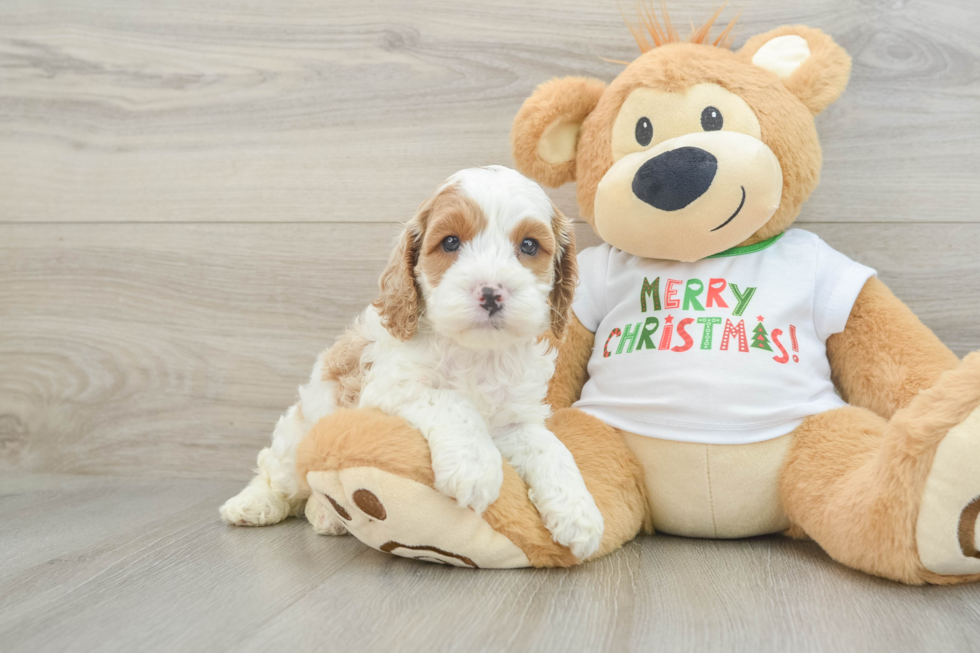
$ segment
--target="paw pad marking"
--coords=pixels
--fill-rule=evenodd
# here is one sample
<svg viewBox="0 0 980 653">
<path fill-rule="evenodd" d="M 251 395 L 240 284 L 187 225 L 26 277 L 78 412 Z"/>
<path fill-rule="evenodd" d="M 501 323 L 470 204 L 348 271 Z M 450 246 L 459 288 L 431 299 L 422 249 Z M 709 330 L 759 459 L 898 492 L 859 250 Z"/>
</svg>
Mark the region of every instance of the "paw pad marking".
<svg viewBox="0 0 980 653">
<path fill-rule="evenodd" d="M 423 555 L 410 556 L 403 552 L 398 552 L 397 549 L 403 549 L 412 551 L 431 552 L 450 559 L 461 562 L 465 565 L 475 569 L 480 568 L 468 557 L 446 551 L 437 547 L 425 545 L 416 545 L 418 546 L 407 545 L 394 541 L 389 541 L 380 547 L 381 551 L 397 555 L 446 565 L 450 563 L 435 557 Z M 463 566 L 458 564 L 454 566 Z"/>
<path fill-rule="evenodd" d="M 958 533 L 960 546 L 965 556 L 969 557 L 980 558 L 980 552 L 977 548 L 978 542 L 975 541 L 975 529 L 977 520 L 980 513 L 980 494 L 971 501 L 971 502 L 963 511 L 960 519 Z"/>
<path fill-rule="evenodd" d="M 384 506 L 375 494 L 368 490 L 364 489 L 358 489 L 352 494 L 351 499 L 358 507 L 362 512 L 375 519 L 381 521 L 385 520 L 387 516 Z"/>
<path fill-rule="evenodd" d="M 340 517 L 346 521 L 351 521 L 352 518 L 348 512 L 332 498 L 328 495 L 324 494 L 327 499 L 338 515 Z"/>
</svg>

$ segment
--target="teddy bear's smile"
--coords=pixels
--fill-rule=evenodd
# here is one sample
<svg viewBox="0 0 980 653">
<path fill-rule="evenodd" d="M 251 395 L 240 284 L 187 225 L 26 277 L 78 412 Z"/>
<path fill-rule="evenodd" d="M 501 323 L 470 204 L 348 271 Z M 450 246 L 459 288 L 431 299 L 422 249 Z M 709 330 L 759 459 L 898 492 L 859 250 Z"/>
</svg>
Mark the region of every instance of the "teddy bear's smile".
<svg viewBox="0 0 980 653">
<path fill-rule="evenodd" d="M 741 187 L 742 194 L 742 198 L 738 206 L 735 211 L 727 220 L 717 227 L 711 230 L 713 232 L 718 230 L 724 227 L 732 221 L 739 213 L 742 209 L 745 203 L 746 195 L 744 186 Z"/>
</svg>

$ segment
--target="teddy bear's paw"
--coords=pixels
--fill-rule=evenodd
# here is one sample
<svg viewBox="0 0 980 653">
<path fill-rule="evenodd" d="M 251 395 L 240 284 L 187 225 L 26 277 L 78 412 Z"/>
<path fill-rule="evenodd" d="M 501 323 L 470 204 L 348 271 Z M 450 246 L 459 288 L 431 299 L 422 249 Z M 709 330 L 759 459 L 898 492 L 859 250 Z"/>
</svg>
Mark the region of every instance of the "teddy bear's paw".
<svg viewBox="0 0 980 653">
<path fill-rule="evenodd" d="M 358 467 L 334 471 L 312 471 L 307 474 L 307 480 L 313 492 L 311 502 L 315 500 L 324 508 L 328 507 L 352 535 L 372 548 L 404 557 L 469 568 L 509 568 L 530 566 L 529 560 L 522 550 L 506 537 L 496 531 L 474 511 L 457 505 L 453 499 L 422 483 L 372 467 Z"/>
<path fill-rule="evenodd" d="M 537 508 L 545 525 L 552 534 L 554 541 L 569 548 L 575 557 L 583 561 L 595 554 L 599 548 L 604 530 L 604 520 L 591 495 L 586 489 L 583 482 L 581 492 L 566 491 L 549 497 L 543 497 L 532 488 L 529 492 L 529 496 Z"/>
<path fill-rule="evenodd" d="M 925 568 L 939 575 L 964 575 L 980 573 L 980 518 L 980 408 L 977 408 L 962 422 L 949 431 L 937 447 L 934 460 L 925 485 L 916 527 L 916 536 L 919 558 Z"/>
<path fill-rule="evenodd" d="M 262 526 L 276 524 L 287 518 L 292 513 L 292 507 L 285 497 L 275 491 L 266 483 L 253 481 L 238 494 L 225 502 L 219 510 L 222 519 L 229 524 L 240 526 Z"/>
<path fill-rule="evenodd" d="M 305 508 L 305 516 L 315 532 L 322 535 L 346 535 L 347 530 L 339 514 L 343 509 L 339 506 L 330 506 L 331 498 L 322 493 L 315 493 L 307 500 Z"/>
</svg>

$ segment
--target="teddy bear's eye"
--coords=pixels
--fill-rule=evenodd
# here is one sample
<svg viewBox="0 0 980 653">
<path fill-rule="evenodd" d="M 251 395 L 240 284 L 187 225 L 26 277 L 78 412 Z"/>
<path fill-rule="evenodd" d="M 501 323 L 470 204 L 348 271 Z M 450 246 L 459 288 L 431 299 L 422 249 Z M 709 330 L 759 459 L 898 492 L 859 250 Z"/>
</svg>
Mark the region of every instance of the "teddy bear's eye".
<svg viewBox="0 0 980 653">
<path fill-rule="evenodd" d="M 636 122 L 635 133 L 635 137 L 638 144 L 645 147 L 652 141 L 653 133 L 653 127 L 650 121 L 647 117 L 642 117 Z"/>
<path fill-rule="evenodd" d="M 712 106 L 708 106 L 702 111 L 701 118 L 701 122 L 702 128 L 706 131 L 716 131 L 722 129 L 723 123 L 724 121 L 721 112 L 716 108 Z"/>
</svg>

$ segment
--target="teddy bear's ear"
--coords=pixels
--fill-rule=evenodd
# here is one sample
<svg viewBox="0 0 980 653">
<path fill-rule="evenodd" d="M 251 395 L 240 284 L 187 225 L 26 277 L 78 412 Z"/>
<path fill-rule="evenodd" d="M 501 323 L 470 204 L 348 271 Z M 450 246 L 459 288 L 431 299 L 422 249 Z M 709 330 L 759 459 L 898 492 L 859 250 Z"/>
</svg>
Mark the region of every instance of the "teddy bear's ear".
<svg viewBox="0 0 980 653">
<path fill-rule="evenodd" d="M 803 26 L 784 26 L 749 39 L 739 52 L 739 56 L 755 65 L 771 72 L 781 79 L 786 87 L 806 105 L 813 114 L 818 114 L 838 98 L 847 84 L 851 66 L 851 60 L 846 51 L 820 30 Z"/>
<path fill-rule="evenodd" d="M 524 174 L 545 185 L 556 187 L 575 179 L 575 158 L 579 135 L 582 123 L 595 107 L 605 88 L 605 83 L 596 79 L 573 77 L 555 79 L 540 85 L 524 103 L 514 120 L 511 133 L 512 149 L 517 168 Z"/>
</svg>

